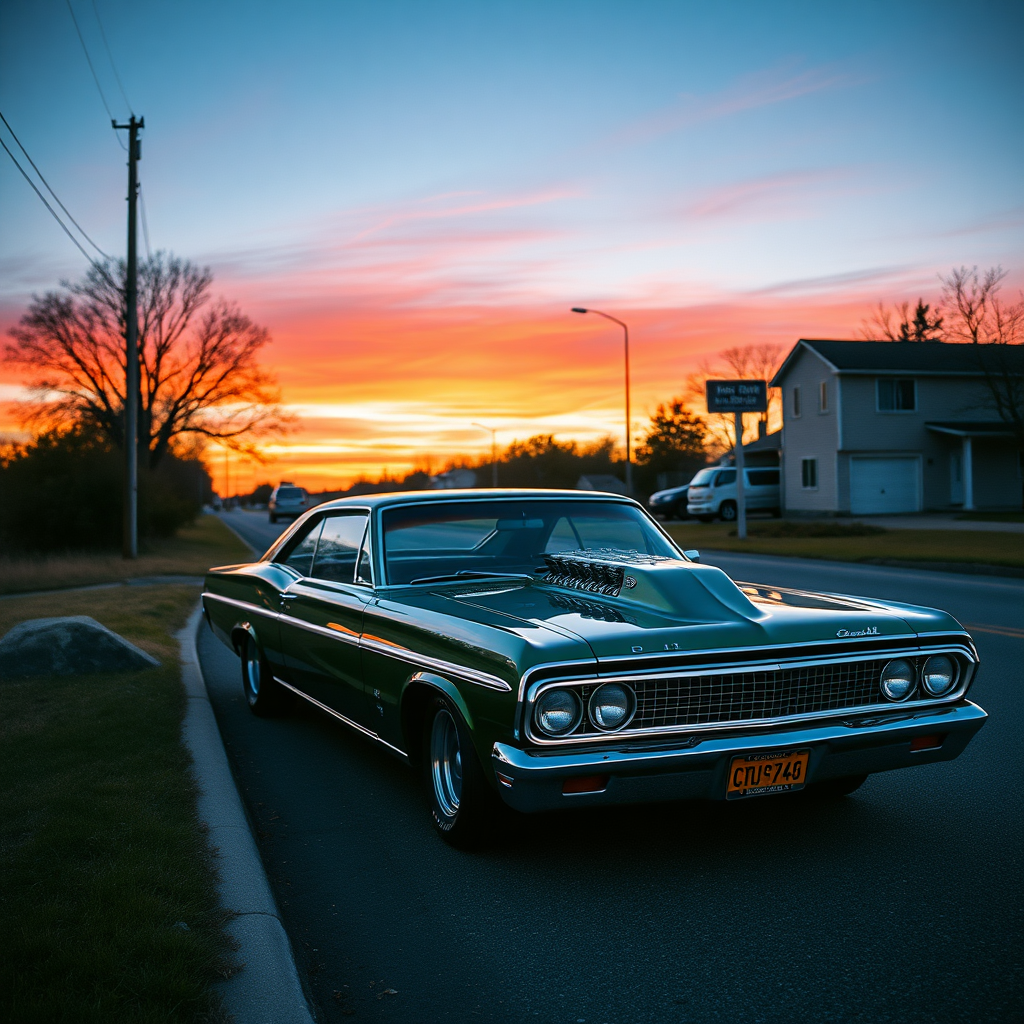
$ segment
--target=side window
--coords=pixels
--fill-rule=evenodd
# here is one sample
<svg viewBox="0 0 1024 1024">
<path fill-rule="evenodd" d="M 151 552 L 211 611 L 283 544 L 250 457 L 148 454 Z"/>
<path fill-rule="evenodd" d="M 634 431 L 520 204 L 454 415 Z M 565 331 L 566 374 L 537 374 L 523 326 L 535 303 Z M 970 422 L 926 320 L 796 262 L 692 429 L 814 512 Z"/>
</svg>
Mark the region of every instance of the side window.
<svg viewBox="0 0 1024 1024">
<path fill-rule="evenodd" d="M 814 458 L 803 458 L 801 461 L 802 477 L 802 487 L 805 489 L 813 489 L 817 488 L 817 460 Z"/>
<path fill-rule="evenodd" d="M 891 379 L 879 378 L 876 382 L 877 411 L 882 412 L 911 412 L 916 411 L 916 385 L 914 379 Z"/>
<path fill-rule="evenodd" d="M 795 418 L 801 416 L 801 392 L 799 386 L 794 386 L 792 390 L 792 414 Z"/>
<path fill-rule="evenodd" d="M 323 524 L 323 520 L 317 520 L 309 525 L 308 532 L 294 539 L 276 560 L 281 563 L 290 567 L 304 577 L 308 577 L 311 573 L 311 569 L 314 555 Z"/>
<path fill-rule="evenodd" d="M 820 381 L 819 406 L 819 413 L 827 413 L 829 410 L 828 395 L 828 386 L 827 381 Z"/>
<path fill-rule="evenodd" d="M 776 469 L 753 469 L 747 471 L 747 479 L 752 486 L 777 486 L 779 483 L 779 471 Z"/>
<path fill-rule="evenodd" d="M 363 514 L 330 516 L 325 519 L 317 547 L 311 575 L 318 579 L 336 582 L 354 583 L 357 558 L 367 525 L 367 516 Z"/>
<path fill-rule="evenodd" d="M 724 470 L 719 472 L 716 478 L 714 486 L 717 487 L 732 485 L 736 483 L 736 469 L 731 470 Z"/>
</svg>

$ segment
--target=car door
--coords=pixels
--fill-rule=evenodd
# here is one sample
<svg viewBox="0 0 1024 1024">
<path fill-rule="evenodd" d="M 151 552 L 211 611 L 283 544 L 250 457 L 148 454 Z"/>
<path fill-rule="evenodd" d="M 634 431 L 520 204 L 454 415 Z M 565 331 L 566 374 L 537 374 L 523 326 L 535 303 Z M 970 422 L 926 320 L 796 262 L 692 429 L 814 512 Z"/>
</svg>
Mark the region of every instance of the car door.
<svg viewBox="0 0 1024 1024">
<path fill-rule="evenodd" d="M 302 576 L 294 581 L 282 595 L 281 622 L 281 644 L 284 651 L 289 682 L 320 704 L 355 723 L 363 723 L 367 717 L 362 692 L 360 641 L 364 608 L 372 593 L 369 582 L 358 578 L 357 567 L 367 528 L 368 514 L 364 509 L 325 514 L 318 530 L 314 530 L 308 566 L 299 566 Z"/>
</svg>

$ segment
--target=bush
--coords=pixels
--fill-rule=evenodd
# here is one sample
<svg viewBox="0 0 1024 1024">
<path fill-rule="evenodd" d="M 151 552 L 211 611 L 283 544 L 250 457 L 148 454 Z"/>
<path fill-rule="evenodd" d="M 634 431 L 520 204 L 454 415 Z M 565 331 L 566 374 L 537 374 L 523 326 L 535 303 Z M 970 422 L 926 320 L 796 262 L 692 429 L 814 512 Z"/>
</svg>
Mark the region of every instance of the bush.
<svg viewBox="0 0 1024 1024">
<path fill-rule="evenodd" d="M 122 491 L 123 467 L 120 453 L 80 430 L 45 433 L 27 446 L 8 455 L 0 469 L 0 540 L 8 552 L 38 553 L 119 546 L 122 534 Z M 179 527 L 194 520 L 200 510 L 210 481 L 201 463 L 168 455 L 154 471 L 139 467 L 138 523 L 140 540 L 171 536 Z"/>
</svg>

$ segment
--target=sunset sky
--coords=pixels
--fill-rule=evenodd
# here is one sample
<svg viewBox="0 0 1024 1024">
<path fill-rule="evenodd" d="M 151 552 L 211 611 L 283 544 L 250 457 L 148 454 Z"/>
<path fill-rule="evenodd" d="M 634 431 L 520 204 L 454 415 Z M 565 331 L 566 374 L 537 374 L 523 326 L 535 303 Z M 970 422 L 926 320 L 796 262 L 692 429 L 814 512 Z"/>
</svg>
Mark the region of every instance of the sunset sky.
<svg viewBox="0 0 1024 1024">
<path fill-rule="evenodd" d="M 570 306 L 594 306 L 630 322 L 633 356 L 635 431 L 659 402 L 672 398 L 701 360 L 728 346 L 811 337 L 854 337 L 876 301 L 938 297 L 937 275 L 959 264 L 1006 267 L 1012 296 L 1024 282 L 1024 6 L 1019 3 L 687 3 L 611 2 L 232 3 L 191 0 L 95 0 L 127 97 L 146 123 L 140 169 L 151 245 L 212 266 L 218 289 L 272 331 L 264 361 L 277 375 L 298 427 L 268 449 L 269 467 L 241 469 L 240 483 L 287 477 L 313 488 L 340 487 L 358 476 L 490 451 L 490 436 L 472 422 L 496 426 L 500 444 L 541 432 L 584 441 L 622 432 L 622 344 L 614 324 L 569 313 Z M 124 252 L 124 163 L 64 0 L 6 0 L 0 14 L 0 109 L 70 211 L 107 252 Z M 81 275 L 85 262 L 0 152 L 0 329 L 16 323 L 32 293 Z M 118 119 L 129 113 L 104 48 L 91 0 L 71 0 L 108 103 Z M 19 379 L 0 363 L 0 401 L 20 396 Z"/>
</svg>

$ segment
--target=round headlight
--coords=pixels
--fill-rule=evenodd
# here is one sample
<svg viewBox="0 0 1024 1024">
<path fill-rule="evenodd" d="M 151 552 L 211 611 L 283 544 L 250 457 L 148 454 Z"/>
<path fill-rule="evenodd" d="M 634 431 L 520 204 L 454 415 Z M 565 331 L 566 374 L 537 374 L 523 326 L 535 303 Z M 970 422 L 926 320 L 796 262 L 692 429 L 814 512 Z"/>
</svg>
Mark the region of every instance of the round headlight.
<svg viewBox="0 0 1024 1024">
<path fill-rule="evenodd" d="M 535 707 L 535 721 L 542 732 L 550 736 L 560 736 L 571 732 L 579 723 L 582 717 L 582 702 L 575 692 L 565 689 L 553 689 L 544 693 L 537 701 Z"/>
<path fill-rule="evenodd" d="M 915 688 L 915 670 L 913 664 L 907 659 L 896 659 L 888 663 L 882 671 L 880 682 L 881 691 L 888 700 L 898 702 L 907 699 Z"/>
<path fill-rule="evenodd" d="M 938 697 L 949 691 L 953 686 L 957 677 L 957 667 L 953 660 L 945 655 L 935 655 L 928 658 L 923 667 L 921 679 L 923 687 L 929 695 Z"/>
<path fill-rule="evenodd" d="M 629 687 L 614 683 L 605 683 L 596 689 L 590 698 L 588 705 L 589 718 L 595 727 L 603 731 L 613 731 L 623 728 L 633 716 L 636 706 L 635 694 Z"/>
</svg>

